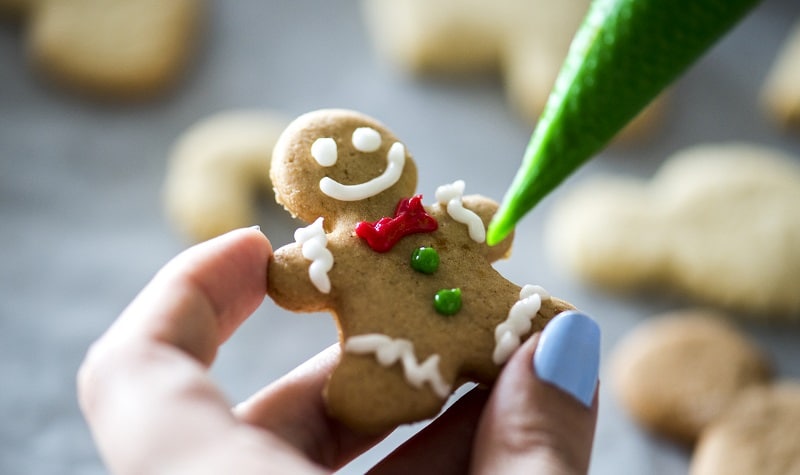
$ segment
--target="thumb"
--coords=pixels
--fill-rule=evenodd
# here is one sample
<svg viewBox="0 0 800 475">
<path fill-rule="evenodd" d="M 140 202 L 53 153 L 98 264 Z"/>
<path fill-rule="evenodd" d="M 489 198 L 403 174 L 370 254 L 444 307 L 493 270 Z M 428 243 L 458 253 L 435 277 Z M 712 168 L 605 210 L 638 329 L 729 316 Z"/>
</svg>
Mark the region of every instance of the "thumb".
<svg viewBox="0 0 800 475">
<path fill-rule="evenodd" d="M 600 331 L 598 325 L 590 318 L 578 312 L 570 311 L 558 315 L 547 325 L 542 333 L 528 340 L 510 359 L 497 381 L 480 421 L 474 444 L 473 469 L 474 473 L 533 473 L 562 474 L 584 473 L 588 470 L 597 415 L 597 391 L 600 344 Z"/>
</svg>

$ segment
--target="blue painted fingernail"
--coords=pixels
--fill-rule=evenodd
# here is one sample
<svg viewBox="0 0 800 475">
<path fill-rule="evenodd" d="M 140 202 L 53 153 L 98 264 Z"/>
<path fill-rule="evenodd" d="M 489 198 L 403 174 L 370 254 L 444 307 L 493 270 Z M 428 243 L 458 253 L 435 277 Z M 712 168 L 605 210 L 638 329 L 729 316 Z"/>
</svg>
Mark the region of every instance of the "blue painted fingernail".
<svg viewBox="0 0 800 475">
<path fill-rule="evenodd" d="M 533 358 L 533 365 L 536 373 L 540 379 L 552 384 L 576 398 L 587 407 L 591 406 L 598 379 L 600 352 L 600 329 L 596 322 L 589 317 L 577 311 L 569 311 L 558 315 L 550 321 L 543 331 Z"/>
</svg>

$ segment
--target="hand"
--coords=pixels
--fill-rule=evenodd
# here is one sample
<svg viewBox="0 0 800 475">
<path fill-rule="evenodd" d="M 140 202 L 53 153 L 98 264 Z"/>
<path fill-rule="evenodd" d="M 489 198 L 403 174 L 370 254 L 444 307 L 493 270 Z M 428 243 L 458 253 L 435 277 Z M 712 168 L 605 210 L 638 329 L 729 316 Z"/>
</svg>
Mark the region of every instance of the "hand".
<svg viewBox="0 0 800 475">
<path fill-rule="evenodd" d="M 324 473 L 342 466 L 382 439 L 354 433 L 327 416 L 320 393 L 340 354 L 336 344 L 232 409 L 207 374 L 218 348 L 263 301 L 271 245 L 261 232 L 252 228 L 232 232 L 189 249 L 168 263 L 140 293 L 105 334 L 92 346 L 79 372 L 79 399 L 99 450 L 112 474 L 184 473 L 199 474 Z M 583 473 L 588 467 L 597 412 L 597 356 L 578 370 L 583 386 L 551 376 L 551 362 L 565 359 L 563 339 L 544 334 L 527 341 L 508 362 L 492 392 L 474 388 L 437 419 L 374 468 L 375 473 L 408 472 L 453 473 L 476 472 L 497 473 L 523 470 L 534 473 Z M 591 321 L 579 315 L 568 321 Z"/>
</svg>

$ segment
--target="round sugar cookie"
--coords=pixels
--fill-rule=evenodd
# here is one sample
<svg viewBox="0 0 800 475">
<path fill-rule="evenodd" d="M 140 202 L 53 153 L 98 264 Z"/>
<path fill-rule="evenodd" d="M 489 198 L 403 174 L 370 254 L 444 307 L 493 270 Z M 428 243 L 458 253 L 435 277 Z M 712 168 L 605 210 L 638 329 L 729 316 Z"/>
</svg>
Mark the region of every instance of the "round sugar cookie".
<svg viewBox="0 0 800 475">
<path fill-rule="evenodd" d="M 744 388 L 765 383 L 771 378 L 770 365 L 765 355 L 720 315 L 702 309 L 666 314 L 644 322 L 622 339 L 613 352 L 610 361 L 610 372 L 612 388 L 622 404 L 637 421 L 657 434 L 687 444 L 694 443 L 703 429 L 729 405 Z"/>
<path fill-rule="evenodd" d="M 749 389 L 736 399 L 730 407 L 709 427 L 702 434 L 692 459 L 690 470 L 690 475 L 783 475 L 800 473 L 800 383 L 787 381 L 770 386 Z"/>
<path fill-rule="evenodd" d="M 184 132 L 176 141 L 171 152 L 164 187 L 164 200 L 167 217 L 179 231 L 193 241 L 202 241 L 237 228 L 256 224 L 256 204 L 261 196 L 271 196 L 269 169 L 272 150 L 286 122 L 273 113 L 251 110 L 234 110 L 215 114 L 199 121 Z"/>
</svg>

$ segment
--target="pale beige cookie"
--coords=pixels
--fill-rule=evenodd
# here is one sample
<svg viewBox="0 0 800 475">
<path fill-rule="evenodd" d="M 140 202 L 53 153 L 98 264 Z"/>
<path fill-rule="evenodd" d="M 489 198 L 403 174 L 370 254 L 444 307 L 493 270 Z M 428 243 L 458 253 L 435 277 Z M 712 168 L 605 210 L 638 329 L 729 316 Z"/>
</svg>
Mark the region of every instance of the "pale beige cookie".
<svg viewBox="0 0 800 475">
<path fill-rule="evenodd" d="M 53 79 L 70 87 L 92 95 L 123 99 L 138 98 L 152 95 L 175 83 L 185 68 L 196 43 L 202 9 L 202 0 L 40 0 L 33 9 L 28 30 L 28 46 L 31 59 L 36 66 Z"/>
<path fill-rule="evenodd" d="M 361 113 L 342 110 L 320 110 L 303 115 L 289 125 L 276 146 L 270 171 L 277 200 L 292 214 L 310 224 L 295 231 L 295 241 L 276 249 L 268 267 L 268 294 L 280 306 L 296 312 L 329 311 L 337 322 L 343 355 L 326 386 L 324 396 L 329 413 L 355 430 L 379 434 L 401 424 L 434 417 L 455 389 L 468 380 L 491 385 L 503 365 L 524 339 L 540 329 L 557 313 L 573 307 L 536 286 L 521 287 L 505 279 L 490 264 L 508 253 L 512 237 L 491 248 L 485 241 L 486 226 L 497 208 L 496 202 L 479 195 L 464 195 L 465 183 L 457 180 L 438 187 L 425 206 L 422 195 L 415 195 L 417 167 L 406 145 L 381 123 Z"/>
<path fill-rule="evenodd" d="M 624 177 L 601 177 L 578 184 L 555 204 L 546 227 L 547 243 L 554 261 L 590 283 L 612 289 L 632 290 L 648 287 L 671 292 L 678 291 L 694 299 L 752 315 L 756 318 L 779 318 L 796 321 L 800 316 L 800 245 L 800 211 L 800 166 L 797 159 L 770 148 L 741 144 L 699 146 L 684 151 L 669 159 L 650 182 Z"/>
<path fill-rule="evenodd" d="M 702 434 L 692 459 L 690 470 L 691 475 L 790 475 L 800 474 L 800 382 L 788 381 L 771 386 L 750 389 L 744 393 Z"/>
<path fill-rule="evenodd" d="M 538 120 L 569 48 L 570 43 L 590 4 L 589 0 L 498 0 L 489 2 L 478 0 L 363 0 L 362 4 L 368 29 L 378 52 L 402 69 L 418 74 L 436 73 L 459 74 L 500 70 L 505 82 L 509 103 L 530 121 Z M 625 132 L 629 137 L 639 135 L 653 128 L 660 113 L 661 101 L 657 101 Z"/>
<path fill-rule="evenodd" d="M 706 426 L 725 410 L 742 390 L 753 385 L 765 384 L 771 377 L 770 365 L 765 355 L 736 329 L 724 320 L 724 316 L 703 310 L 691 310 L 662 315 L 642 323 L 619 342 L 612 353 L 610 361 L 610 374 L 612 387 L 620 402 L 639 423 L 662 436 L 691 445 Z"/>
<path fill-rule="evenodd" d="M 798 22 L 784 44 L 768 74 L 766 81 L 761 92 L 761 100 L 763 108 L 775 121 L 785 127 L 800 127 L 800 22 Z"/>
<path fill-rule="evenodd" d="M 167 216 L 176 228 L 193 241 L 202 241 L 234 229 L 257 224 L 256 213 L 258 201 L 264 197 L 272 198 L 269 167 L 273 147 L 287 122 L 272 113 L 252 110 L 234 110 L 215 114 L 195 123 L 177 139 L 171 151 L 164 186 L 164 199 Z"/>
</svg>

